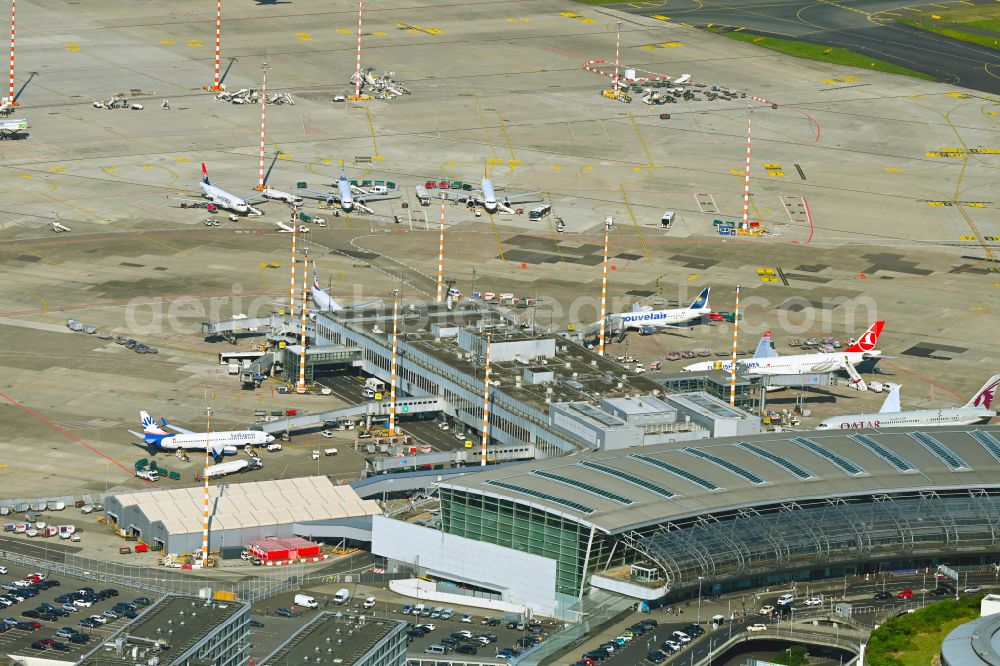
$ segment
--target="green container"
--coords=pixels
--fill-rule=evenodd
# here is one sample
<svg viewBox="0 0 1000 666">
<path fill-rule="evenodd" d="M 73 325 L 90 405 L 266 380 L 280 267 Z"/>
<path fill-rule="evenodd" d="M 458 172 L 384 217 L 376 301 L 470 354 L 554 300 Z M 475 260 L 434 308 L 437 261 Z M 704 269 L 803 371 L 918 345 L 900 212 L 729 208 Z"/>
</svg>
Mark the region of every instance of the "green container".
<svg viewBox="0 0 1000 666">
<path fill-rule="evenodd" d="M 361 183 L 361 187 L 371 187 L 372 185 L 372 181 L 370 180 L 363 180 Z"/>
<path fill-rule="evenodd" d="M 375 180 L 374 183 L 375 186 L 385 186 L 385 181 L 377 180 Z"/>
<path fill-rule="evenodd" d="M 458 190 L 462 189 L 463 183 L 460 181 L 453 181 L 450 185 L 450 189 L 457 190 Z"/>
<path fill-rule="evenodd" d="M 351 185 L 355 186 L 356 188 L 358 185 L 358 180 L 354 179 L 353 179 L 349 181 Z"/>
<path fill-rule="evenodd" d="M 154 460 L 149 463 L 149 468 L 151 471 L 155 471 L 159 469 L 157 462 Z"/>
<path fill-rule="evenodd" d="M 171 480 L 180 480 L 181 476 L 179 472 L 174 471 L 170 471 L 168 475 Z"/>
<path fill-rule="evenodd" d="M 297 184 L 297 188 L 301 189 L 305 189 L 308 187 L 306 181 L 299 181 Z"/>
<path fill-rule="evenodd" d="M 387 188 L 391 190 L 392 189 L 396 189 L 397 186 L 395 182 L 391 181 L 387 181 L 386 184 Z"/>
</svg>

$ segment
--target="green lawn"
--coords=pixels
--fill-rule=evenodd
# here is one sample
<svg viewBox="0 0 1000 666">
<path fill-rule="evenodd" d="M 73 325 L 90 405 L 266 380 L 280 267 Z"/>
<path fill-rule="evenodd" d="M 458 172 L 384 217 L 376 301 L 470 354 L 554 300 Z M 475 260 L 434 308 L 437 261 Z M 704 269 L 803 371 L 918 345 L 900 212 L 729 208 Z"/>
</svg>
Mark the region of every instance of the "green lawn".
<svg viewBox="0 0 1000 666">
<path fill-rule="evenodd" d="M 960 618 L 942 624 L 939 631 L 932 633 L 920 634 L 913 639 L 914 649 L 898 652 L 895 656 L 906 666 L 932 666 L 935 656 L 940 653 L 942 642 L 949 632 L 958 626 L 970 620 L 970 618 Z"/>
<path fill-rule="evenodd" d="M 925 11 L 901 17 L 897 20 L 905 25 L 962 41 L 973 43 L 990 48 L 1000 50 L 1000 5 L 980 5 L 958 9 L 935 10 Z M 979 34 L 976 30 L 989 31 L 998 35 Z M 962 28 L 972 28 L 971 32 Z"/>
<path fill-rule="evenodd" d="M 913 613 L 888 619 L 874 631 L 869 640 L 865 662 L 871 666 L 932 666 L 935 656 L 939 654 L 943 640 L 954 628 L 979 616 L 979 602 L 982 595 L 974 595 L 955 600 L 938 601 Z"/>
<path fill-rule="evenodd" d="M 766 37 L 745 31 L 726 31 L 710 27 L 709 30 L 737 40 L 755 44 L 776 51 L 797 57 L 895 74 L 904 75 L 927 80 L 937 80 L 931 75 L 870 57 L 845 49 L 771 37 Z"/>
</svg>

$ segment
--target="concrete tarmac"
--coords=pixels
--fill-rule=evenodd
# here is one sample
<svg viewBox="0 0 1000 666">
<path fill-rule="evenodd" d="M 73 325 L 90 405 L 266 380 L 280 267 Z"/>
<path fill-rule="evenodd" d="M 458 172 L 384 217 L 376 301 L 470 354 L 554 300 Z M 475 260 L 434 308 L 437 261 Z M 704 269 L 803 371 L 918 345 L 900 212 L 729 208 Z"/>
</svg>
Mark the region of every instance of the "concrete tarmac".
<svg viewBox="0 0 1000 666">
<path fill-rule="evenodd" d="M 271 185 L 284 189 L 328 186 L 339 173 L 400 184 L 401 198 L 372 204 L 376 214 L 333 217 L 313 204 L 306 211 L 329 219 L 327 228 L 313 227 L 308 243 L 321 280 L 346 304 L 389 297 L 402 276 L 405 300 L 429 299 L 436 291 L 439 205 L 418 206 L 412 188 L 431 179 L 477 183 L 485 169 L 506 192 L 540 192 L 555 214 L 537 222 L 525 214 L 476 217 L 460 204 L 446 205 L 445 274 L 463 291 L 508 291 L 540 301 L 524 317 L 555 329 L 597 320 L 603 220 L 614 215 L 608 300 L 613 311 L 674 300 L 688 303 L 703 286 L 713 286 L 712 308 L 732 310 L 734 285 L 742 284 L 745 347 L 770 328 L 783 353 L 791 337 L 858 335 L 876 317 L 889 321 L 880 343 L 889 380 L 902 382 L 904 406 L 961 405 L 994 369 L 997 245 L 995 103 L 960 87 L 793 59 L 670 22 L 570 3 L 434 3 L 374 8 L 366 13 L 364 62 L 405 82 L 414 94 L 389 102 L 339 103 L 355 61 L 356 4 L 297 1 L 225 8 L 222 65 L 229 90 L 258 85 L 261 54 L 268 54 L 268 91 L 291 91 L 295 106 L 268 106 L 265 159 Z M 90 0 L 54 9 L 26 0 L 18 14 L 17 88 L 31 126 L 26 138 L 4 142 L 0 179 L 0 331 L 4 365 L 0 386 L 5 497 L 27 498 L 143 487 L 132 475 L 132 463 L 149 453 L 131 437 L 140 408 L 196 431 L 204 425 L 204 406 L 213 406 L 213 429 L 247 426 L 258 409 L 326 410 L 346 404 L 334 395 L 281 395 L 273 382 L 246 392 L 218 361 L 219 352 L 250 348 L 204 340 L 201 323 L 239 313 L 266 314 L 288 306 L 290 240 L 273 229 L 289 212 L 279 203 L 262 204 L 266 216 L 206 227 L 206 210 L 179 207 L 198 193 L 203 161 L 214 184 L 248 197 L 257 183 L 260 108 L 222 103 L 202 89 L 213 77 L 214 12 L 190 0 L 112 7 Z M 589 60 L 614 58 L 616 20 L 625 17 L 621 57 L 627 65 L 735 89 L 780 103 L 754 106 L 750 217 L 772 232 L 764 237 L 719 237 L 712 220 L 741 218 L 747 123 L 746 97 L 726 102 L 703 99 L 660 106 L 616 103 L 599 95 L 609 79 L 582 69 Z M 719 324 L 626 341 L 650 360 L 688 347 L 728 350 L 733 331 Z M 288 478 L 317 472 L 308 452 L 328 443 L 317 435 L 297 439 L 251 478 Z M 64 327 L 70 318 L 159 348 L 149 356 Z M 361 458 L 344 454 L 319 461 L 319 471 L 341 481 L 358 476 Z M 835 388 L 830 409 L 849 413 L 877 398 Z M 120 91 L 145 104 L 142 111 L 96 109 L 91 103 Z M 198 466 L 165 460 L 189 485 Z M 670 231 L 659 228 L 664 209 L 677 212 Z M 73 231 L 52 233 L 53 220 Z"/>
</svg>

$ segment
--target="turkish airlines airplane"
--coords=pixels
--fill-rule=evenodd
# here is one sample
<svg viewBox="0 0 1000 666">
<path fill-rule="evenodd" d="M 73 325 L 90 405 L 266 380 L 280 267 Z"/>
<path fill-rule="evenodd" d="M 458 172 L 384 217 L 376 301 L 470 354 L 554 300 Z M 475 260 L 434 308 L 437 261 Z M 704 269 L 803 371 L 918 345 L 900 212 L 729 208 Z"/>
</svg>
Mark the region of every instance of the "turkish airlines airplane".
<svg viewBox="0 0 1000 666">
<path fill-rule="evenodd" d="M 919 426 L 970 425 L 987 423 L 998 414 L 990 409 L 1000 382 L 1000 374 L 990 377 L 980 390 L 962 407 L 901 411 L 900 385 L 893 384 L 888 396 L 879 412 L 874 414 L 858 414 L 838 416 L 826 419 L 817 425 L 817 429 L 855 429 L 872 428 L 876 429 L 909 426 Z"/>
<path fill-rule="evenodd" d="M 875 349 L 879 335 L 884 327 L 885 321 L 876 321 L 855 343 L 843 351 L 783 356 L 776 355 L 769 358 L 737 359 L 737 370 L 745 374 L 762 375 L 788 375 L 822 373 L 828 373 L 844 370 L 851 376 L 851 385 L 862 391 L 867 390 L 867 386 L 853 367 L 864 361 L 881 357 L 881 351 Z M 732 361 L 706 361 L 685 366 L 682 370 L 691 372 L 717 370 L 732 371 Z"/>
</svg>

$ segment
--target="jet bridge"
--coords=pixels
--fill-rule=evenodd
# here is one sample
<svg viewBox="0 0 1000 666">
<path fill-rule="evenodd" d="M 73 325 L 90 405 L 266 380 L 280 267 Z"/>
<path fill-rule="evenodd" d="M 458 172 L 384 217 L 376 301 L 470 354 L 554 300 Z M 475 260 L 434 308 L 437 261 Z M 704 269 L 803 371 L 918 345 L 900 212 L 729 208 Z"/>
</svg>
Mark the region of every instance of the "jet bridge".
<svg viewBox="0 0 1000 666">
<path fill-rule="evenodd" d="M 310 414 L 300 415 L 286 419 L 253 425 L 249 429 L 258 430 L 271 434 L 320 427 L 327 421 L 336 421 L 348 418 L 356 419 L 364 416 L 369 426 L 373 419 L 388 416 L 390 403 L 386 401 L 374 401 L 363 404 Z M 440 412 L 445 409 L 446 401 L 441 397 L 417 397 L 397 399 L 396 416 L 402 416 L 421 413 Z"/>
</svg>

